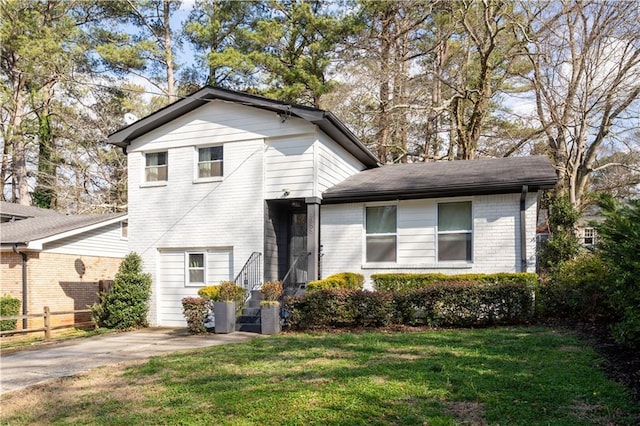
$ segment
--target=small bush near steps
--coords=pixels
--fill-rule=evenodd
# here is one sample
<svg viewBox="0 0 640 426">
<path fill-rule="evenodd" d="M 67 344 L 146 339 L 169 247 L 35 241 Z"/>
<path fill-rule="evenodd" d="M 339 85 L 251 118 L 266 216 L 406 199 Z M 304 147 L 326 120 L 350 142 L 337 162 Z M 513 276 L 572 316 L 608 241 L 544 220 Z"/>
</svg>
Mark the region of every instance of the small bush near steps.
<svg viewBox="0 0 640 426">
<path fill-rule="evenodd" d="M 181 300 L 183 308 L 183 313 L 187 322 L 187 328 L 190 334 L 201 334 L 206 333 L 205 322 L 209 309 L 209 301 L 201 297 L 186 297 Z"/>
</svg>

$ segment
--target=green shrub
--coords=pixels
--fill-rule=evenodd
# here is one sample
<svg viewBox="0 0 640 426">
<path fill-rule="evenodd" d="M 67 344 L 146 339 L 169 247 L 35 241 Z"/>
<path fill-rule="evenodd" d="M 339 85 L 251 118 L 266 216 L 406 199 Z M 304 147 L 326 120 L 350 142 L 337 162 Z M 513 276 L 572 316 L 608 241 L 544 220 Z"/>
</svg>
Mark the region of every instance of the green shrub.
<svg viewBox="0 0 640 426">
<path fill-rule="evenodd" d="M 532 319 L 534 311 L 534 284 L 516 282 L 498 283 L 473 283 L 462 281 L 450 281 L 437 283 L 427 286 L 394 292 L 380 291 L 371 292 L 359 290 L 332 289 L 315 291 L 302 296 L 285 299 L 285 310 L 288 314 L 286 325 L 291 328 L 298 329 L 352 327 L 376 327 L 394 324 L 441 326 L 472 326 L 526 323 Z"/>
<path fill-rule="evenodd" d="M 609 274 L 609 269 L 599 256 L 594 254 L 585 254 L 575 259 L 563 262 L 549 274 L 540 287 L 537 303 L 539 314 L 545 317 L 567 318 L 592 321 L 596 320 L 611 319 L 612 312 L 608 302 L 606 286 Z"/>
<path fill-rule="evenodd" d="M 1 297 L 0 298 L 0 316 L 17 316 L 20 312 L 21 300 L 10 295 L 6 295 Z M 17 319 L 11 320 L 0 320 L 0 331 L 6 331 L 15 330 L 17 327 Z"/>
<path fill-rule="evenodd" d="M 209 302 L 207 299 L 200 297 L 186 297 L 181 300 L 183 308 L 183 313 L 187 322 L 187 329 L 192 334 L 201 334 L 207 331 L 204 324 L 209 310 Z"/>
<path fill-rule="evenodd" d="M 618 314 L 619 320 L 613 327 L 614 337 L 617 341 L 630 347 L 640 349 L 640 284 L 640 200 L 631 200 L 624 206 L 610 198 L 605 198 L 599 203 L 606 221 L 596 225 L 599 237 L 599 254 L 610 270 L 607 288 L 607 292 L 612 309 Z"/>
<path fill-rule="evenodd" d="M 380 291 L 406 291 L 432 285 L 437 283 L 458 282 L 464 282 L 480 284 L 504 284 L 511 283 L 515 284 L 536 285 L 539 277 L 534 273 L 506 273 L 484 274 L 466 274 L 448 275 L 440 273 L 412 274 L 414 273 L 386 273 L 384 274 L 375 274 L 371 277 L 374 283 L 374 289 Z"/>
<path fill-rule="evenodd" d="M 99 327 L 122 329 L 127 329 L 139 327 L 144 327 L 148 325 L 147 318 L 151 288 L 151 276 L 142 272 L 142 260 L 138 254 L 130 253 L 123 260 L 116 275 L 110 293 L 100 293 L 98 302 L 91 307 L 93 319 Z"/>
<path fill-rule="evenodd" d="M 309 282 L 306 287 L 306 291 L 311 291 L 331 289 L 339 289 L 362 290 L 364 283 L 364 276 L 361 274 L 347 272 L 335 274 L 323 279 Z"/>
<path fill-rule="evenodd" d="M 410 300 L 414 303 L 417 309 L 415 322 L 433 326 L 482 326 L 500 324 L 514 324 L 525 323 L 533 319 L 534 309 L 534 287 L 528 284 L 516 283 L 480 284 L 465 282 L 446 282 L 414 290 Z"/>
<path fill-rule="evenodd" d="M 573 205 L 566 194 L 562 194 L 554 196 L 549 205 L 549 238 L 541 246 L 538 258 L 540 267 L 544 272 L 551 271 L 557 266 L 578 256 L 583 249 L 575 232 L 575 226 L 581 214 Z"/>
<path fill-rule="evenodd" d="M 220 289 L 220 285 L 212 285 L 203 287 L 198 290 L 198 295 L 206 300 L 214 302 L 219 300 Z"/>
<path fill-rule="evenodd" d="M 393 299 L 390 293 L 345 289 L 320 289 L 302 296 L 285 298 L 285 310 L 288 314 L 286 325 L 291 328 L 301 330 L 319 328 L 363 327 L 377 327 L 391 324 L 393 320 Z"/>
</svg>

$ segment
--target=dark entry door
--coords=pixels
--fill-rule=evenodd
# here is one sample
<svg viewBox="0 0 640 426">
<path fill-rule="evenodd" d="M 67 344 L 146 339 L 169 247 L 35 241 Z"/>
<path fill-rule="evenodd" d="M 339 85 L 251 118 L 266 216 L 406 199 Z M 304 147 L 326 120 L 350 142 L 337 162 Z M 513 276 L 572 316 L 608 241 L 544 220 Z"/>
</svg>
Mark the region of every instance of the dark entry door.
<svg viewBox="0 0 640 426">
<path fill-rule="evenodd" d="M 289 241 L 289 268 L 295 265 L 292 271 L 292 281 L 296 283 L 306 283 L 307 279 L 307 271 L 308 267 L 307 256 L 307 215 L 305 211 L 292 211 L 290 218 Z"/>
</svg>

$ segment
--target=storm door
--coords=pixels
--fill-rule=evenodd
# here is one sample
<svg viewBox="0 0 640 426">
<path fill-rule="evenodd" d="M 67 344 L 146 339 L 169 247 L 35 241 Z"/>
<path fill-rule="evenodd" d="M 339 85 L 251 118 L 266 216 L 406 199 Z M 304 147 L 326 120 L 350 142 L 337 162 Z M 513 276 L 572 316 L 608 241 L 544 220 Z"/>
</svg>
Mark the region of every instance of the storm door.
<svg viewBox="0 0 640 426">
<path fill-rule="evenodd" d="M 297 284 L 302 283 L 306 283 L 307 279 L 308 262 L 307 241 L 307 216 L 306 211 L 292 211 L 290 217 L 289 242 L 289 266 L 291 269 L 291 281 Z"/>
</svg>

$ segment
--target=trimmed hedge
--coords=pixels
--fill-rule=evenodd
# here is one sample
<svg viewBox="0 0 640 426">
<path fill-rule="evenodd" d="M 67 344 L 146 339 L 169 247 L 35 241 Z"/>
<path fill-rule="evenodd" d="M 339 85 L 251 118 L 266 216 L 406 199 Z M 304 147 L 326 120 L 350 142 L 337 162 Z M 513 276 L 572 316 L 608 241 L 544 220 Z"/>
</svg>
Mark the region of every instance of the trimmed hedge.
<svg viewBox="0 0 640 426">
<path fill-rule="evenodd" d="M 287 314 L 286 326 L 297 330 L 352 327 L 375 327 L 389 325 L 393 323 L 394 306 L 391 294 L 387 292 L 372 292 L 360 290 L 342 289 L 320 289 L 301 296 L 285 298 L 285 310 Z"/>
<path fill-rule="evenodd" d="M 394 324 L 440 326 L 482 326 L 500 324 L 514 324 L 525 323 L 531 320 L 534 314 L 534 285 L 512 282 L 493 284 L 474 284 L 467 282 L 453 282 L 439 283 L 424 287 L 394 292 L 385 291 L 339 290 L 331 289 L 314 291 L 303 296 L 287 298 L 285 302 L 285 310 L 288 314 L 286 326 L 299 330 L 318 328 L 364 327 L 376 327 Z"/>
<path fill-rule="evenodd" d="M 455 282 L 465 282 L 471 284 L 505 284 L 510 283 L 536 286 L 538 281 L 538 276 L 534 273 L 506 273 L 484 274 L 466 274 L 448 275 L 440 273 L 415 274 L 407 273 L 388 273 L 386 274 L 375 274 L 371 276 L 374 283 L 374 289 L 380 291 L 405 291 L 420 288 L 438 283 Z"/>
<path fill-rule="evenodd" d="M 6 295 L 1 297 L 0 298 L 0 316 L 17 316 L 20 312 L 21 300 L 10 295 Z M 11 320 L 0 320 L 0 331 L 6 331 L 15 330 L 17 327 L 17 319 Z"/>
<path fill-rule="evenodd" d="M 321 280 L 312 281 L 307 284 L 306 289 L 309 292 L 320 290 L 333 289 L 339 289 L 362 290 L 364 283 L 364 277 L 362 274 L 347 272 L 335 274 Z"/>
</svg>

